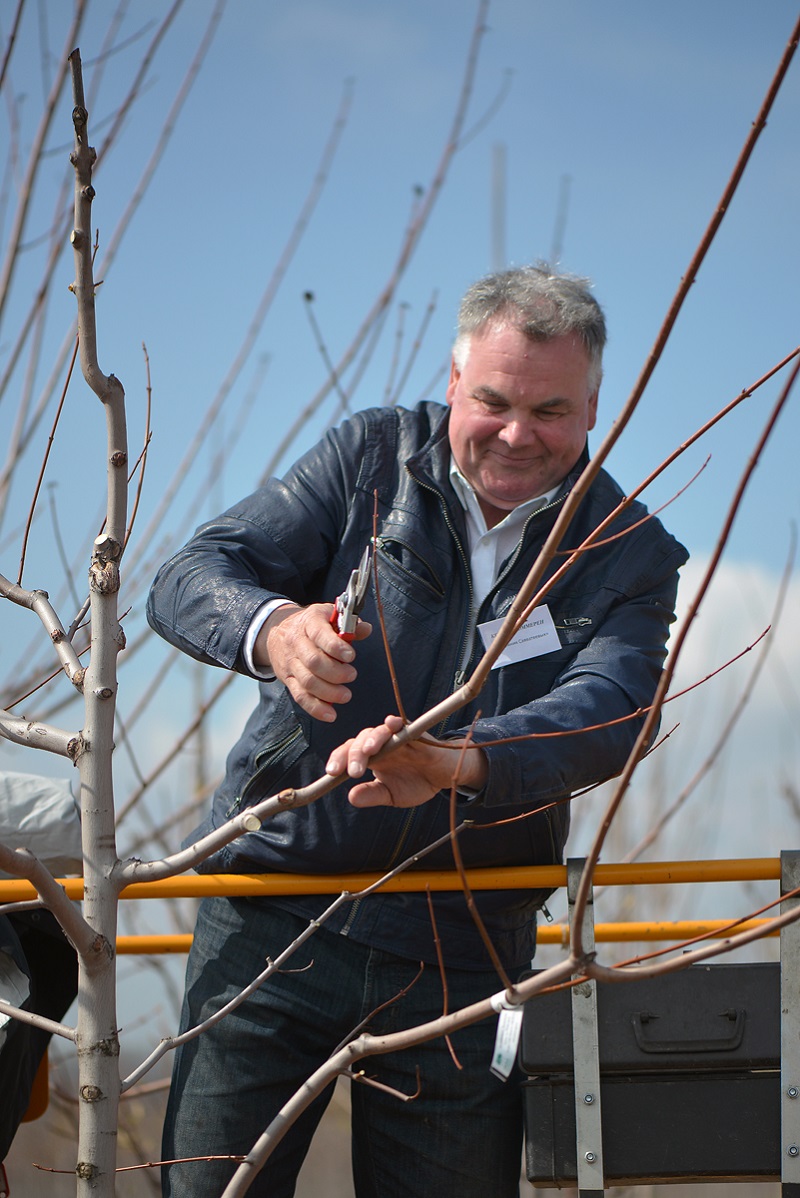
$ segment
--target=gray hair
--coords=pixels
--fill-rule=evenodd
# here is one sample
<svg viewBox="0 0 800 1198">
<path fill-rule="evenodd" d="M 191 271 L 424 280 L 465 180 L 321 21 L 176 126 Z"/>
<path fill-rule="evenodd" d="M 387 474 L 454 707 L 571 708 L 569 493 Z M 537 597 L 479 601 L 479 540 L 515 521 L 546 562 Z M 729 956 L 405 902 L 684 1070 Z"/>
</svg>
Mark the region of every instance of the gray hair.
<svg viewBox="0 0 800 1198">
<path fill-rule="evenodd" d="M 457 335 L 453 348 L 453 359 L 458 370 L 463 370 L 468 356 L 471 336 L 489 328 L 514 327 L 533 341 L 544 341 L 575 333 L 586 349 L 590 363 L 590 384 L 594 390 L 599 385 L 602 375 L 602 355 L 606 340 L 606 326 L 603 311 L 591 292 L 590 280 L 574 275 L 557 272 L 546 264 L 540 263 L 489 274 L 472 285 L 464 295 L 459 310 Z"/>
</svg>

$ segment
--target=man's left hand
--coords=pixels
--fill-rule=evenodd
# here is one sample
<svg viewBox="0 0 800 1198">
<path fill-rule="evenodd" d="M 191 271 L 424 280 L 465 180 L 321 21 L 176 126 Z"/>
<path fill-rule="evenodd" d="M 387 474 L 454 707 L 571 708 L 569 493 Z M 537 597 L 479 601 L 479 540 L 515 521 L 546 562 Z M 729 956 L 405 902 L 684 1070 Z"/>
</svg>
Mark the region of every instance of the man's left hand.
<svg viewBox="0 0 800 1198">
<path fill-rule="evenodd" d="M 376 806 L 415 807 L 428 801 L 438 792 L 451 786 L 458 770 L 458 782 L 473 791 L 479 791 L 487 781 L 488 763 L 482 750 L 475 746 L 470 747 L 461 755 L 458 744 L 437 742 L 431 739 L 415 740 L 388 752 L 380 760 L 370 764 L 371 759 L 403 728 L 403 720 L 398 716 L 390 714 L 380 726 L 367 728 L 332 752 L 325 771 L 333 776 L 345 773 L 352 778 L 361 778 L 369 767 L 374 779 L 354 786 L 349 793 L 349 800 L 353 806 L 361 808 Z"/>
</svg>

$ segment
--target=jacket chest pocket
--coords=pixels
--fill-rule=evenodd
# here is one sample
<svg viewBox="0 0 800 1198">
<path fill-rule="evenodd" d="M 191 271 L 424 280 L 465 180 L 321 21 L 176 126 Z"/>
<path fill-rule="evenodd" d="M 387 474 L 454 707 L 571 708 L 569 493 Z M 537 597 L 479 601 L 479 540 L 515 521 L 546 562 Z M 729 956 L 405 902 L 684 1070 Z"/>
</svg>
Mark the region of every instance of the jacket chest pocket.
<svg viewBox="0 0 800 1198">
<path fill-rule="evenodd" d="M 410 615 L 438 614 L 446 603 L 447 589 L 441 563 L 436 561 L 436 555 L 432 546 L 428 545 L 427 551 L 414 549 L 405 539 L 383 534 L 376 539 L 376 553 L 381 599 L 385 605 L 396 607 Z"/>
</svg>

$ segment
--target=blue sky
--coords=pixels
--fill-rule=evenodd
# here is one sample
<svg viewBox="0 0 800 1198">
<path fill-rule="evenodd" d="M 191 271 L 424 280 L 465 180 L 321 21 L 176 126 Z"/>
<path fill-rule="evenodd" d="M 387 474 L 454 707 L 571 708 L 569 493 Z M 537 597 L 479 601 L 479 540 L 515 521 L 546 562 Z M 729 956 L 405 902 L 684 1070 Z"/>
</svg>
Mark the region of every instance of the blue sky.
<svg viewBox="0 0 800 1198">
<path fill-rule="evenodd" d="M 219 422 L 157 534 L 131 548 L 154 566 L 170 542 L 253 486 L 280 440 L 328 375 L 303 305 L 308 291 L 329 356 L 337 361 L 390 276 L 411 211 L 432 180 L 455 110 L 478 5 L 386 0 L 230 0 L 164 157 L 109 270 L 102 259 L 214 7 L 209 0 L 185 2 L 154 59 L 143 93 L 114 148 L 97 166 L 94 220 L 100 231 L 98 316 L 101 367 L 120 376 L 128 393 L 132 457 L 142 442 L 145 387 L 142 341 L 148 346 L 153 384 L 153 436 L 139 526 L 141 537 L 202 415 L 228 372 L 318 168 L 347 80 L 353 80 L 350 113 L 322 195 Z M 515 264 L 551 255 L 564 178 L 571 180 L 560 264 L 593 279 L 611 328 L 596 445 L 629 393 L 702 232 L 710 219 L 798 15 L 790 0 L 674 0 L 668 5 L 629 0 L 493 0 L 481 46 L 464 138 L 354 397 L 356 408 L 383 402 L 403 317 L 401 360 L 405 360 L 433 296 L 436 306 L 400 399 L 410 405 L 426 392 L 447 362 L 459 294 L 498 261 L 493 233 L 492 166 L 501 145 L 506 160 L 503 261 Z M 800 62 L 796 61 L 639 411 L 611 460 L 612 473 L 629 489 L 704 421 L 799 343 L 798 264 Z M 796 395 L 757 471 L 732 535 L 725 573 L 705 606 L 685 669 L 686 680 L 740 651 L 767 623 L 800 501 L 796 457 L 800 428 Z M 715 811 L 698 849 L 778 853 L 786 811 L 775 796 L 783 781 L 797 786 L 797 636 L 789 618 L 726 781 L 773 796 L 757 829 Z M 680 461 L 647 497 L 653 506 L 678 491 L 711 453 L 707 470 L 663 517 L 694 555 L 691 580 L 713 546 L 737 480 L 780 384 L 775 381 Z M 103 488 L 103 424 L 95 399 L 75 380 L 48 476 L 61 503 L 68 555 L 82 561 Z M 18 269 L 0 341 L 1 366 L 41 269 L 37 237 L 49 227 L 56 195 L 68 171 L 71 100 L 64 91 L 24 236 L 30 247 Z M 32 135 L 44 95 L 42 56 L 50 69 L 66 38 L 68 4 L 47 0 L 27 10 L 9 73 L 24 146 Z M 142 36 L 108 60 L 90 115 L 91 140 L 97 145 L 167 4 L 136 0 L 116 37 Z M 688 729 L 714 725 L 745 674 L 738 666 L 684 712 L 683 739 L 669 761 L 677 776 L 702 749 Z M 64 247 L 34 390 L 42 387 L 72 318 L 70 250 Z M 18 551 L 7 538 L 22 518 L 47 434 L 41 430 L 15 483 L 0 569 L 15 573 Z M 78 38 L 89 90 L 113 6 L 94 0 Z M 35 523 L 27 585 L 48 586 L 54 555 L 50 521 Z M 337 408 L 332 396 L 306 424 L 283 459 L 284 465 L 320 435 Z M 5 670 L 32 631 L 20 613 L 3 612 Z M 213 733 L 218 760 L 253 696 L 249 688 Z M 25 372 L 21 366 L 0 406 L 0 426 L 7 437 Z M 245 424 L 239 412 L 264 354 L 270 361 Z M 130 596 L 129 640 L 144 626 L 141 590 Z M 219 467 L 214 453 L 241 424 L 236 448 Z M 0 212 L 4 238 L 10 226 L 11 204 Z M 11 13 L 2 12 L 0 30 L 5 40 Z"/>
<path fill-rule="evenodd" d="M 351 113 L 319 204 L 240 378 L 232 403 L 248 388 L 259 353 L 271 360 L 247 433 L 207 503 L 226 502 L 257 478 L 281 433 L 327 375 L 302 304 L 308 290 L 330 355 L 336 361 L 391 272 L 417 186 L 428 187 L 452 118 L 477 5 L 415 4 L 298 1 L 291 6 L 231 0 L 170 145 L 99 295 L 101 366 L 122 378 L 130 399 L 132 444 L 141 434 L 144 340 L 152 363 L 155 434 L 150 456 L 151 490 L 179 458 L 189 431 L 224 378 L 313 178 L 347 79 L 354 81 Z M 498 143 L 506 152 L 505 259 L 517 263 L 551 254 L 562 178 L 571 178 L 561 264 L 591 277 L 607 310 L 611 334 L 597 439 L 626 398 L 761 101 L 796 15 L 792 3 L 557 4 L 496 0 L 490 8 L 466 128 L 482 120 L 508 80 L 502 104 L 458 153 L 354 401 L 357 407 L 382 402 L 393 353 L 397 304 L 405 305 L 407 349 L 434 292 L 437 308 L 402 399 L 411 404 L 428 386 L 448 353 L 458 296 L 469 282 L 495 264 L 492 236 L 492 161 Z M 632 486 L 666 452 L 797 343 L 797 213 L 800 204 L 796 138 L 800 72 L 795 65 L 632 429 L 612 461 L 623 485 Z M 141 172 L 213 5 L 197 0 L 180 10 L 156 58 L 142 99 L 97 175 L 94 217 L 103 250 Z M 696 552 L 712 546 L 723 507 L 767 404 L 762 395 L 676 468 L 662 490 L 670 495 L 711 451 L 707 474 L 670 513 L 669 523 Z M 735 540 L 736 556 L 782 564 L 788 520 L 798 516 L 798 494 L 788 455 L 799 426 L 791 413 L 761 469 Z M 109 61 L 90 118 L 96 144 L 165 3 L 140 2 L 130 11 L 117 39 L 144 29 L 144 37 Z M 40 105 L 38 28 L 30 12 L 11 76 L 27 119 Z M 79 37 L 88 88 L 111 6 L 94 3 Z M 68 164 L 57 154 L 47 160 L 28 236 L 37 236 Z M 61 52 L 65 5 L 44 4 L 53 56 Z M 306 427 L 285 460 L 318 436 L 335 409 L 332 399 Z M 68 295 L 52 308 L 48 329 L 59 342 L 71 315 Z M 51 140 L 69 142 L 69 99 Z M 74 411 L 86 434 L 81 388 L 75 388 Z"/>
</svg>

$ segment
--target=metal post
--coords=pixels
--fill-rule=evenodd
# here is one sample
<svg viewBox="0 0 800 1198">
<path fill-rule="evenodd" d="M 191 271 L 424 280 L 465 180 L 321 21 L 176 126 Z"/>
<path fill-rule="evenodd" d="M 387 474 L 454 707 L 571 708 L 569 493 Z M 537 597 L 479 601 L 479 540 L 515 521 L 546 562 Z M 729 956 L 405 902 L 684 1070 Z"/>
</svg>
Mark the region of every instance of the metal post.
<svg viewBox="0 0 800 1198">
<path fill-rule="evenodd" d="M 577 1160 L 577 1176 L 580 1198 L 602 1198 L 604 1187 L 599 1052 L 596 986 L 595 980 L 587 980 L 571 989 Z M 567 864 L 567 885 L 570 921 L 584 864 L 584 859 L 568 859 Z M 594 923 L 593 898 L 590 892 L 583 924 L 583 944 L 589 951 L 594 949 Z"/>
<path fill-rule="evenodd" d="M 782 929 L 780 939 L 781 973 L 781 1173 L 783 1198 L 800 1198 L 800 919 Z M 800 887 L 800 852 L 795 850 L 781 852 L 781 893 L 785 894 Z M 782 901 L 781 911 L 786 912 L 800 906 L 800 896 Z"/>
</svg>

